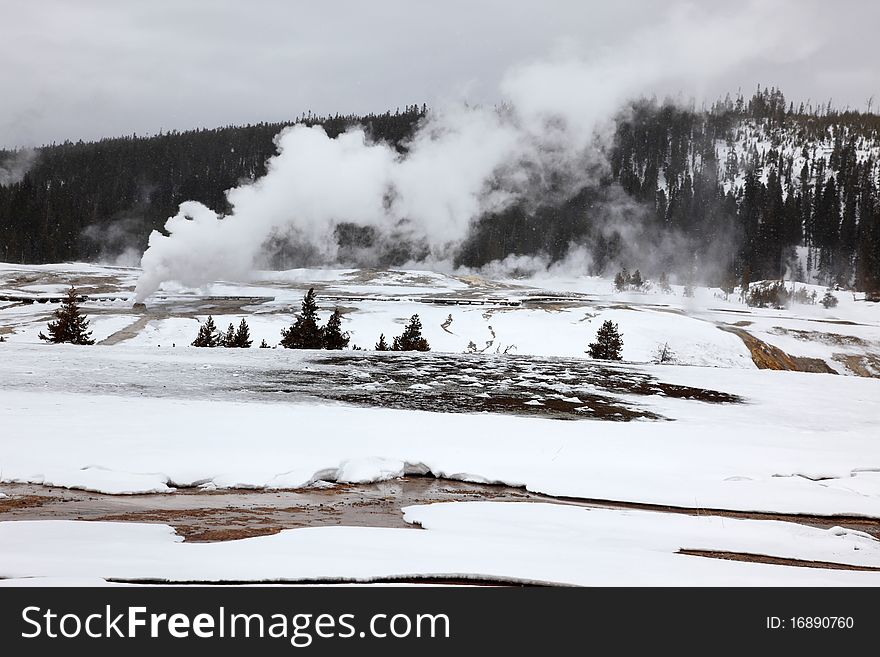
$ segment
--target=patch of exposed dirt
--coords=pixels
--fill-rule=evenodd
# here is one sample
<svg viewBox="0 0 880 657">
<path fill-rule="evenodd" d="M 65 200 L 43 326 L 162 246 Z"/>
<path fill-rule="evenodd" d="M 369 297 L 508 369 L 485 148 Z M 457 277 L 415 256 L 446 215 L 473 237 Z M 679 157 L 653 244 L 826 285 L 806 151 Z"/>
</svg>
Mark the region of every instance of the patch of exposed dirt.
<svg viewBox="0 0 880 657">
<path fill-rule="evenodd" d="M 24 494 L 26 495 L 11 495 L 0 498 L 0 516 L 15 510 L 24 509 L 31 509 L 42 506 L 46 502 L 46 498 L 40 495 Z"/>
<path fill-rule="evenodd" d="M 845 354 L 841 353 L 833 355 L 834 360 L 842 363 L 849 370 L 859 376 L 871 378 L 880 378 L 880 355 L 872 353 L 860 354 Z"/>
<path fill-rule="evenodd" d="M 655 504 L 561 497 L 553 498 L 555 501 L 603 508 L 628 509 L 698 516 L 710 516 L 737 519 L 789 522 L 822 529 L 838 527 L 864 532 L 880 539 L 880 518 L 869 518 L 858 516 L 839 515 L 823 516 L 804 514 L 792 514 L 752 511 L 737 511 L 721 509 L 681 507 Z"/>
<path fill-rule="evenodd" d="M 720 329 L 734 334 L 740 337 L 750 352 L 753 361 L 759 369 L 837 374 L 824 360 L 817 358 L 791 356 L 782 350 L 759 339 L 737 326 L 719 325 Z"/>
<path fill-rule="evenodd" d="M 804 341 L 815 342 L 835 346 L 844 346 L 865 347 L 870 346 L 868 342 L 856 336 L 793 329 L 788 329 L 781 327 L 773 327 L 771 332 L 777 335 L 790 335 L 795 338 Z"/>
<path fill-rule="evenodd" d="M 880 519 L 846 516 L 816 516 L 690 508 L 607 500 L 554 497 L 528 492 L 524 488 L 441 479 L 428 476 L 406 476 L 397 479 L 369 484 L 336 484 L 325 487 L 290 490 L 254 490 L 232 489 L 209 491 L 198 489 L 181 489 L 173 493 L 115 496 L 84 491 L 24 484 L 3 484 L 0 488 L 12 497 L 0 499 L 0 521 L 52 519 L 158 523 L 170 525 L 188 542 L 224 541 L 273 534 L 286 529 L 321 526 L 362 526 L 419 529 L 403 520 L 402 507 L 453 501 L 541 502 L 594 508 L 623 509 L 698 516 L 703 515 L 739 519 L 792 522 L 822 529 L 838 526 L 864 532 L 880 538 Z"/>
<path fill-rule="evenodd" d="M 135 338 L 146 326 L 154 318 L 147 316 L 142 316 L 131 324 L 115 332 L 106 338 L 97 343 L 101 345 L 114 345 L 129 339 Z"/>
<path fill-rule="evenodd" d="M 685 555 L 736 561 L 797 567 L 855 571 L 880 572 L 880 567 L 855 565 L 832 562 L 807 560 L 756 554 L 737 552 L 691 549 L 680 549 L 677 553 Z"/>
<path fill-rule="evenodd" d="M 54 519 L 124 522 L 158 523 L 170 525 L 188 542 L 224 541 L 278 533 L 286 529 L 322 526 L 358 526 L 403 528 L 417 530 L 417 526 L 404 522 L 402 508 L 409 505 L 456 501 L 492 500 L 501 501 L 527 501 L 552 499 L 512 487 L 471 483 L 425 477 L 404 477 L 399 479 L 369 484 L 333 484 L 326 487 L 289 490 L 255 490 L 227 489 L 220 491 L 182 489 L 172 493 L 116 496 L 72 489 L 21 484 L 2 484 L 0 489 L 11 497 L 0 498 L 0 521 Z"/>
</svg>

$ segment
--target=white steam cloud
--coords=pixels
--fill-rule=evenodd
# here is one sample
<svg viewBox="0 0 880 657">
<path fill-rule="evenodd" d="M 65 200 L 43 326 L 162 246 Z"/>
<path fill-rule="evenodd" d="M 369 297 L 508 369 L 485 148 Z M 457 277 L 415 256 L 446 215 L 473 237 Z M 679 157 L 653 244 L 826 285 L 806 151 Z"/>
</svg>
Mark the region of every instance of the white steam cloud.
<svg viewBox="0 0 880 657">
<path fill-rule="evenodd" d="M 164 234 L 154 230 L 142 259 L 143 273 L 135 289 L 138 302 L 147 299 L 166 280 L 197 288 L 220 278 L 243 278 L 253 269 L 267 240 L 277 236 L 308 246 L 321 262 L 337 262 L 336 227 L 343 223 L 373 228 L 378 235 L 424 246 L 431 260 L 447 260 L 481 216 L 519 201 L 540 198 L 552 189 L 554 194 L 574 194 L 604 167 L 602 148 L 613 115 L 627 99 L 664 82 L 697 84 L 752 58 L 797 56 L 792 43 L 803 42 L 801 28 L 792 21 L 805 19 L 798 6 L 764 1 L 735 7 L 733 13 L 706 15 L 693 6 L 679 6 L 666 22 L 609 50 L 585 56 L 570 44 L 548 59 L 512 68 L 502 79 L 500 109 L 452 105 L 429 113 L 401 156 L 391 145 L 371 141 L 362 128 L 353 128 L 333 140 L 321 128 L 298 125 L 283 130 L 276 138 L 277 154 L 269 160 L 265 177 L 226 192 L 232 211 L 223 217 L 198 202 L 181 203 L 178 214 L 167 221 Z"/>
<path fill-rule="evenodd" d="M 9 186 L 20 182 L 38 159 L 38 152 L 33 149 L 22 149 L 13 152 L 6 157 L 0 160 L 0 186 Z"/>
</svg>

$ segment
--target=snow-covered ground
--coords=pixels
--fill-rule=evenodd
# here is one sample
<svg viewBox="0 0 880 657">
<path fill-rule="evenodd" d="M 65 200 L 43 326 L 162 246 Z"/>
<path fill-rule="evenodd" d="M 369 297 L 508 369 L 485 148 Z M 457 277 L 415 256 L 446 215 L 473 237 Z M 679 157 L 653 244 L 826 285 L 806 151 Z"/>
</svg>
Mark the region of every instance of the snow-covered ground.
<svg viewBox="0 0 880 657">
<path fill-rule="evenodd" d="M 246 317 L 256 346 L 264 339 L 270 346 L 279 344 L 282 329 L 291 324 L 306 289 L 315 286 L 324 320 L 338 306 L 353 346 L 370 349 L 383 333 L 388 340 L 399 332 L 412 314 L 419 314 L 433 351 L 462 353 L 472 345 L 482 353 L 583 357 L 600 324 L 609 319 L 617 323 L 624 336 L 623 358 L 629 361 L 650 363 L 665 344 L 678 364 L 731 368 L 755 368 L 749 350 L 739 337 L 723 329 L 735 326 L 795 357 L 818 358 L 840 374 L 880 374 L 880 304 L 865 302 L 859 294 L 836 292 L 837 308 L 797 304 L 786 310 L 748 308 L 735 293 L 726 298 L 718 289 L 697 288 L 693 298 L 684 297 L 680 286 L 664 294 L 655 285 L 649 292 L 616 292 L 610 280 L 593 277 L 561 277 L 492 281 L 477 277 L 420 271 L 298 270 L 257 273 L 247 284 L 218 282 L 201 291 L 187 290 L 168 284 L 143 313 L 130 308 L 138 270 L 80 264 L 31 266 L 0 265 L 0 296 L 46 297 L 45 289 L 57 296 L 72 282 L 85 294 L 96 296 L 83 306 L 92 319 L 95 340 L 158 348 L 183 347 L 194 340 L 199 324 L 210 314 L 221 329 Z M 0 333 L 11 343 L 36 343 L 55 305 L 48 303 L 17 304 L 7 301 L 0 309 Z M 825 288 L 799 285 L 822 296 Z M 848 356 L 856 356 L 860 363 L 847 362 Z"/>
<path fill-rule="evenodd" d="M 128 581 L 187 581 L 366 580 L 384 578 L 457 577 L 600 586 L 652 585 L 661 586 L 708 585 L 745 586 L 800 585 L 880 585 L 880 573 L 785 567 L 676 554 L 680 548 L 733 550 L 759 554 L 789 554 L 808 561 L 880 565 L 880 542 L 864 534 L 840 529 L 819 530 L 789 523 L 580 508 L 553 504 L 470 502 L 438 504 L 405 508 L 407 521 L 420 524 L 427 531 L 355 527 L 329 527 L 288 530 L 275 535 L 218 543 L 201 544 L 183 543 L 168 526 L 127 523 L 53 521 L 0 522 L 0 571 L 6 577 L 78 577 L 89 583 L 94 578 Z"/>
<path fill-rule="evenodd" d="M 610 281 L 596 278 L 493 281 L 425 272 L 312 271 L 264 272 L 245 284 L 217 283 L 208 290 L 165 289 L 142 312 L 130 308 L 137 270 L 78 265 L 0 266 L 0 357 L 0 482 L 28 482 L 121 494 L 168 492 L 183 486 L 287 488 L 334 482 L 366 482 L 412 473 L 513 485 L 555 496 L 714 510 L 880 518 L 880 382 L 848 367 L 845 356 L 867 359 L 880 352 L 880 306 L 838 291 L 838 307 L 794 306 L 789 310 L 754 309 L 705 287 L 686 299 L 680 291 L 616 293 Z M 878 584 L 878 574 L 727 561 L 677 554 L 678 550 L 722 551 L 871 567 L 880 566 L 878 541 L 870 536 L 780 522 L 577 508 L 551 504 L 480 502 L 411 507 L 405 516 L 426 531 L 367 528 L 314 528 L 219 544 L 183 544 L 165 524 L 0 521 L 0 577 L 23 577 L 203 580 L 345 579 L 444 574 L 587 584 Z M 344 361 L 327 361 L 328 352 L 192 348 L 199 321 L 211 313 L 219 327 L 247 318 L 254 340 L 276 344 L 310 285 L 317 289 L 323 317 L 339 306 L 353 343 L 369 349 L 382 332 L 389 341 L 416 312 L 437 357 L 388 355 L 379 369 L 359 351 Z M 70 282 L 92 297 L 82 307 L 92 320 L 97 346 L 47 345 L 37 338 L 55 307 L 52 303 L 22 303 L 20 298 L 59 295 Z M 817 358 L 842 375 L 758 370 L 744 341 L 728 329 L 739 329 L 794 356 Z M 585 358 L 586 347 L 605 318 L 617 322 L 624 336 L 624 363 L 600 367 Z M 498 406 L 454 408 L 450 395 L 488 398 L 496 392 L 532 404 L 533 417 Z M 631 413 L 632 421 L 605 421 L 588 406 L 591 398 Z M 564 402 L 583 420 L 561 420 L 539 409 Z M 652 364 L 657 347 L 669 343 L 675 365 Z M 406 386 L 393 405 L 380 402 L 394 386 Z M 707 394 L 673 394 L 680 386 Z M 715 391 L 736 396 L 712 402 Z M 466 354 L 471 342 L 482 354 Z M 356 390 L 357 404 L 344 394 Z"/>
</svg>

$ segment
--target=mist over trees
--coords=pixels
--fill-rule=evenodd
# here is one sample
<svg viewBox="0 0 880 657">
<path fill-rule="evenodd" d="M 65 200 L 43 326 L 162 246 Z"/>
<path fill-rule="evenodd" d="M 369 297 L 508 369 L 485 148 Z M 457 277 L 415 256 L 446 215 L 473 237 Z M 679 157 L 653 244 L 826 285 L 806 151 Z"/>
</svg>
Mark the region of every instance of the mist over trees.
<svg viewBox="0 0 880 657">
<path fill-rule="evenodd" d="M 552 179 L 545 199 L 529 199 L 479 219 L 457 251 L 454 264 L 476 268 L 512 255 L 540 255 L 549 262 L 563 260 L 577 247 L 585 251 L 584 273 L 611 274 L 626 266 L 653 280 L 670 273 L 678 283 L 696 281 L 728 288 L 732 281 L 789 278 L 874 290 L 880 289 L 880 183 L 875 152 L 880 144 L 880 115 L 786 102 L 781 90 L 760 88 L 750 99 L 738 94 L 701 109 L 648 99 L 633 102 L 617 116 L 607 154 L 610 166 L 602 176 L 584 175 L 591 182 L 575 194 L 555 194 Z M 297 122 L 322 125 L 332 138 L 354 124 L 363 124 L 372 138 L 387 141 L 402 152 L 427 108 L 414 105 L 397 112 L 365 116 L 301 117 L 294 122 L 256 125 L 52 145 L 37 150 L 26 172 L 0 186 L 0 260 L 27 263 L 114 258 L 130 247 L 138 257 L 151 230 L 161 228 L 183 200 L 197 200 L 220 212 L 228 211 L 224 190 L 264 175 L 266 160 L 275 152 L 273 137 L 285 126 Z M 308 264 L 309 254 L 282 236 L 267 246 L 269 266 L 283 267 Z M 335 233 L 342 254 L 373 246 L 378 238 L 372 229 L 342 222 Z M 398 265 L 421 256 L 418 244 L 384 244 L 379 265 Z M 15 154 L 0 151 L 0 164 Z"/>
</svg>

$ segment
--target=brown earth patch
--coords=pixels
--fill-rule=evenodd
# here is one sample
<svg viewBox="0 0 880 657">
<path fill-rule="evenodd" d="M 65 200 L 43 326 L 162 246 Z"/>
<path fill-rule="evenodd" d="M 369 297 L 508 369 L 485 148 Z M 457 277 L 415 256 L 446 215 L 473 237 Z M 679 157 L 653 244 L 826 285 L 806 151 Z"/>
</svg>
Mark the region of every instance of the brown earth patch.
<svg viewBox="0 0 880 657">
<path fill-rule="evenodd" d="M 429 476 L 406 476 L 397 479 L 369 484 L 335 484 L 329 487 L 288 490 L 263 490 L 229 489 L 209 491 L 194 488 L 178 490 L 171 494 L 109 495 L 77 490 L 25 484 L 5 484 L 0 487 L 12 497 L 0 499 L 0 521 L 53 519 L 158 523 L 170 525 L 189 542 L 221 541 L 273 534 L 286 529 L 321 526 L 357 526 L 419 529 L 403 520 L 402 507 L 454 501 L 541 502 L 595 508 L 644 511 L 685 515 L 788 522 L 824 529 L 838 526 L 880 537 L 880 519 L 841 515 L 823 516 L 715 509 L 702 509 L 610 500 L 555 497 L 529 492 L 522 488 L 439 479 Z"/>
<path fill-rule="evenodd" d="M 679 549 L 678 554 L 744 562 L 810 568 L 857 571 L 880 572 L 880 567 L 845 564 L 835 562 L 815 561 L 738 552 L 691 549 Z"/>
<path fill-rule="evenodd" d="M 838 346 L 846 346 L 865 347 L 870 346 L 868 342 L 856 336 L 846 335 L 834 333 L 824 333 L 824 332 L 789 329 L 777 326 L 772 329 L 773 333 L 779 335 L 790 335 L 800 340 Z"/>
<path fill-rule="evenodd" d="M 824 360 L 817 358 L 791 356 L 782 350 L 759 339 L 737 326 L 719 325 L 720 329 L 734 334 L 740 337 L 750 352 L 753 361 L 759 369 L 837 374 Z"/>
<path fill-rule="evenodd" d="M 847 369 L 859 376 L 871 378 L 880 378 L 880 355 L 872 353 L 860 354 L 841 354 L 833 354 L 834 360 L 843 363 Z"/>
<path fill-rule="evenodd" d="M 43 505 L 47 499 L 42 496 L 36 495 L 21 495 L 19 496 L 9 496 L 0 498 L 0 515 L 19 509 L 25 509 L 38 507 Z"/>
</svg>

